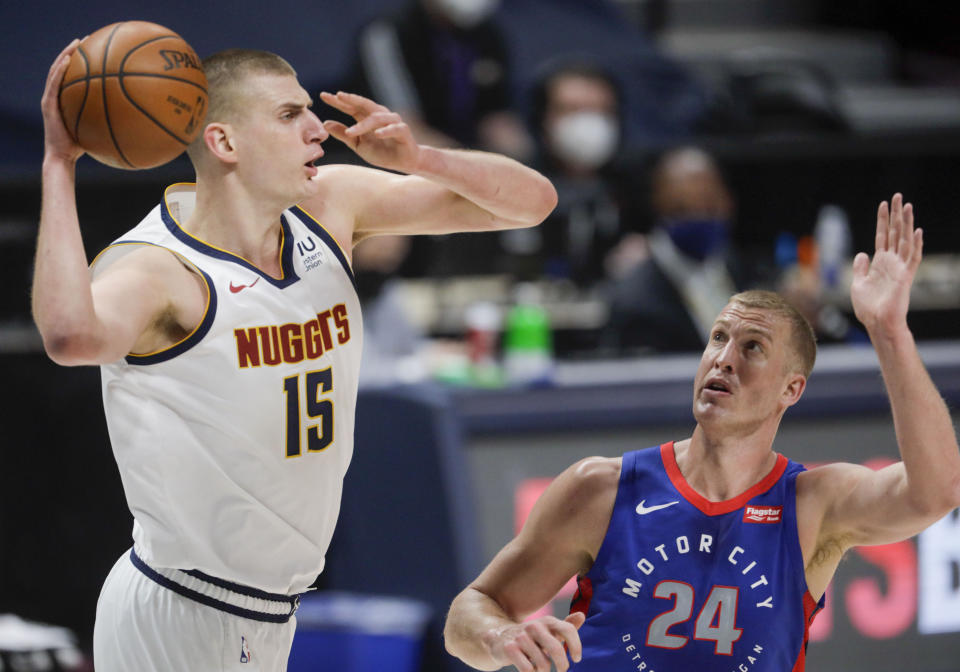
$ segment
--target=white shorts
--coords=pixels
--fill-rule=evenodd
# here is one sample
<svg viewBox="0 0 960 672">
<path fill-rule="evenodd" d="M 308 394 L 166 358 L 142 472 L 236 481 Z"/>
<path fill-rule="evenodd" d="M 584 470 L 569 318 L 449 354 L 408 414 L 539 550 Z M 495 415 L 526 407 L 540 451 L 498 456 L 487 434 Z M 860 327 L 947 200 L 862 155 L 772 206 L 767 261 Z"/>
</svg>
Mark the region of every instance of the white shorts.
<svg viewBox="0 0 960 672">
<path fill-rule="evenodd" d="M 277 596 L 222 581 L 199 573 L 149 567 L 131 550 L 119 559 L 106 579 L 98 601 L 94 634 L 94 664 L 97 672 L 283 672 L 286 668 L 296 624 L 293 614 L 298 603 L 297 597 Z"/>
</svg>

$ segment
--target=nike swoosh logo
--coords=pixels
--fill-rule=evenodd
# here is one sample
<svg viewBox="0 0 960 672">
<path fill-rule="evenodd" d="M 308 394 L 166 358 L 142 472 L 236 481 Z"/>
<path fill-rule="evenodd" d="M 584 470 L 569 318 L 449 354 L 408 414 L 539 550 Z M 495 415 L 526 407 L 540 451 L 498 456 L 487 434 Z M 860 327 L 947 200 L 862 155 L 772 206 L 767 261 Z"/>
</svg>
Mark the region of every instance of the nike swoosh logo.
<svg viewBox="0 0 960 672">
<path fill-rule="evenodd" d="M 236 285 L 231 281 L 229 288 L 231 293 L 237 293 L 247 288 L 252 287 L 258 282 L 260 278 L 258 276 L 253 282 L 248 285 Z"/>
<path fill-rule="evenodd" d="M 646 515 L 652 512 L 669 507 L 678 503 L 678 500 L 663 504 L 648 506 L 650 507 L 645 506 L 645 500 L 643 500 L 636 506 L 636 513 L 640 515 Z"/>
</svg>

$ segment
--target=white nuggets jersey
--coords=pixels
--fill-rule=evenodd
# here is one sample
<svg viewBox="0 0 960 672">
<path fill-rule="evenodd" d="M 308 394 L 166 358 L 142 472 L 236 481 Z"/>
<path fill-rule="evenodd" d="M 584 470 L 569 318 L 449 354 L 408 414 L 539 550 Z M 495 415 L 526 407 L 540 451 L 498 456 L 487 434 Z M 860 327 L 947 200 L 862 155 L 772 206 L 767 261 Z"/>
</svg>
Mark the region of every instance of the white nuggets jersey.
<svg viewBox="0 0 960 672">
<path fill-rule="evenodd" d="M 205 243 L 180 228 L 196 202 L 193 184 L 169 186 L 162 203 L 93 262 L 94 276 L 119 257 L 147 243 L 172 250 L 204 279 L 210 297 L 204 319 L 192 333 L 167 350 L 132 356 L 102 367 L 103 401 L 110 436 L 128 503 L 135 519 L 133 533 L 137 554 L 151 566 L 191 569 L 268 592 L 290 594 L 304 591 L 320 573 L 339 512 L 343 479 L 352 456 L 355 406 L 362 341 L 362 321 L 353 275 L 343 251 L 321 225 L 298 207 L 282 213 L 281 280 L 274 279 L 238 256 Z"/>
</svg>

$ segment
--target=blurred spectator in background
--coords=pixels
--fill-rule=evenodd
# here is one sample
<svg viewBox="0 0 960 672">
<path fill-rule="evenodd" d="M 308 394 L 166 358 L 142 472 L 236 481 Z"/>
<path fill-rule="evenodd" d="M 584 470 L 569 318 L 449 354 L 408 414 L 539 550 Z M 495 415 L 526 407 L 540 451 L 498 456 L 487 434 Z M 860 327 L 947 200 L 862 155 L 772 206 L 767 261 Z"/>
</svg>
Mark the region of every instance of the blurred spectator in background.
<svg viewBox="0 0 960 672">
<path fill-rule="evenodd" d="M 500 0 L 411 0 L 399 14 L 375 20 L 363 29 L 358 40 L 355 91 L 370 97 L 403 116 L 420 143 L 443 147 L 464 146 L 491 150 L 524 160 L 529 158 L 533 146 L 520 119 L 510 108 L 510 68 L 508 52 L 500 29 L 492 18 Z"/>
<path fill-rule="evenodd" d="M 708 337 L 713 318 L 724 306 L 729 296 L 735 292 L 768 284 L 767 263 L 747 256 L 731 244 L 731 227 L 735 212 L 735 202 L 714 159 L 700 148 L 685 147 L 668 151 L 657 163 L 653 172 L 651 202 L 657 222 L 648 237 L 649 257 L 611 285 L 609 297 L 611 309 L 608 334 L 611 344 L 622 350 L 649 348 L 662 351 L 692 351 L 702 349 Z"/>
<path fill-rule="evenodd" d="M 603 277 L 605 259 L 635 222 L 624 177 L 615 166 L 623 134 L 624 117 L 621 90 L 614 76 L 598 65 L 584 59 L 567 58 L 547 68 L 532 92 L 531 122 L 537 142 L 538 168 L 553 181 L 559 196 L 558 205 L 542 228 L 518 230 L 507 236 L 500 235 L 502 247 L 517 258 L 532 254 L 537 272 L 553 277 L 572 278 L 580 287 L 590 287 Z"/>
<path fill-rule="evenodd" d="M 422 355 L 426 342 L 423 332 L 406 316 L 399 294 L 399 287 L 396 275 L 407 257 L 411 246 L 411 237 L 385 235 L 367 238 L 354 248 L 352 263 L 363 314 L 364 334 L 360 380 L 361 386 L 380 386 L 419 380 L 427 375 Z"/>
</svg>

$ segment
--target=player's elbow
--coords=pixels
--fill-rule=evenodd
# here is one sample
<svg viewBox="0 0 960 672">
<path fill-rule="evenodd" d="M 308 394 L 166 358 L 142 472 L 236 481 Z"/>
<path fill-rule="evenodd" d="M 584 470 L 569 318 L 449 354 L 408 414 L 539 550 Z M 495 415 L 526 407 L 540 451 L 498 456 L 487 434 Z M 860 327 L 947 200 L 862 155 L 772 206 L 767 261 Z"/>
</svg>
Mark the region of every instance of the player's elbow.
<svg viewBox="0 0 960 672">
<path fill-rule="evenodd" d="M 41 332 L 45 352 L 52 361 L 62 366 L 78 366 L 99 363 L 102 358 L 102 348 L 99 342 L 88 334 L 79 331 L 63 330 L 47 330 Z"/>
</svg>

